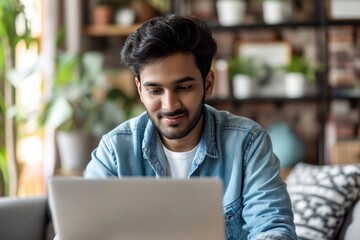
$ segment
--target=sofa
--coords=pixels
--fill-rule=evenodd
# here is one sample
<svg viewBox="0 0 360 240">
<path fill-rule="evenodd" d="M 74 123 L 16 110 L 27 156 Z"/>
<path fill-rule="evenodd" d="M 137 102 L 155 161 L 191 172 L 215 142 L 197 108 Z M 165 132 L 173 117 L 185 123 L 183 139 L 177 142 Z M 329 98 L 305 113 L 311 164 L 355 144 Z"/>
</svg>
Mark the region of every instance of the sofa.
<svg viewBox="0 0 360 240">
<path fill-rule="evenodd" d="M 359 240 L 360 238 L 360 228 L 359 230 L 360 224 L 360 199 L 358 199 L 352 206 L 347 214 L 338 234 L 336 239 L 343 240 Z"/>
<path fill-rule="evenodd" d="M 28 197 L 24 198 L 14 197 L 0 197 L 0 240 L 52 240 L 55 236 L 51 218 L 51 214 L 47 198 L 46 196 L 38 196 L 36 197 Z"/>
<path fill-rule="evenodd" d="M 319 240 L 324 239 L 347 240 L 360 240 L 360 165 L 336 166 L 319 166 L 304 164 L 297 164 L 292 170 L 285 179 L 293 206 L 296 227 L 299 239 Z M 18 198 L 8 197 L 4 197 L 0 198 L 0 240 L 49 240 L 54 238 L 54 229 L 52 223 L 51 214 L 46 195 L 39 197 Z M 332 192 L 325 192 L 318 187 L 324 186 Z M 319 202 L 312 197 L 317 194 L 321 197 Z M 322 223 L 322 216 L 327 224 Z M 335 195 L 339 191 L 342 195 Z M 332 202 L 340 196 L 339 200 Z M 319 227 L 319 232 L 315 231 Z"/>
</svg>

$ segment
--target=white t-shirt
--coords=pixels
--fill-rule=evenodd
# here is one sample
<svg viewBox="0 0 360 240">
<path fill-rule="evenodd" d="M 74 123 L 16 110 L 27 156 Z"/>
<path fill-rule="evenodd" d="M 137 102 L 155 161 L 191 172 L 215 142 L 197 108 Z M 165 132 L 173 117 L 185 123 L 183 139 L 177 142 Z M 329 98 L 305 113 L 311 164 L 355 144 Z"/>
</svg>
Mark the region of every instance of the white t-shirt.
<svg viewBox="0 0 360 240">
<path fill-rule="evenodd" d="M 173 177 L 171 178 L 176 178 L 187 179 L 191 165 L 192 162 L 196 153 L 198 146 L 198 144 L 195 148 L 189 151 L 185 152 L 174 152 L 168 149 L 164 146 L 163 147 L 167 160 L 167 165 L 168 173 L 167 175 Z"/>
</svg>

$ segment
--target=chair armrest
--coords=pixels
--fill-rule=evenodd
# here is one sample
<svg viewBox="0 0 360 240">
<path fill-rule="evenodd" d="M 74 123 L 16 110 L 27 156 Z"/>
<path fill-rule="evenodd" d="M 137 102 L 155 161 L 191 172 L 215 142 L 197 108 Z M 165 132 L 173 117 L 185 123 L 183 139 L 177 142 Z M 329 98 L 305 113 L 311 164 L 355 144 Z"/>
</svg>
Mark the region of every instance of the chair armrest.
<svg viewBox="0 0 360 240">
<path fill-rule="evenodd" d="M 7 197 L 0 198 L 0 239 L 8 239 L 19 240 L 23 239 L 32 240 L 37 240 L 44 239 L 44 236 L 48 220 L 49 220 L 48 213 L 48 202 L 46 196 L 39 197 L 29 197 L 25 198 Z"/>
</svg>

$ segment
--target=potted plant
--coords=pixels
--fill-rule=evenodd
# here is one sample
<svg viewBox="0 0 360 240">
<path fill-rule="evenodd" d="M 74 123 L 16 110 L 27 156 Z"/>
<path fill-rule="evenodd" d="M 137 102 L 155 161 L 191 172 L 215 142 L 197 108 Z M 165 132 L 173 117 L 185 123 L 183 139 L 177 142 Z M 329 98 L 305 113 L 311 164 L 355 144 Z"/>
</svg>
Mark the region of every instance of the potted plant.
<svg viewBox="0 0 360 240">
<path fill-rule="evenodd" d="M 89 52 L 79 55 L 67 52 L 58 53 L 56 60 L 56 71 L 54 83 L 53 93 L 50 99 L 46 99 L 44 106 L 39 119 L 40 126 L 46 126 L 51 127 L 57 130 L 56 137 L 61 163 L 61 169 L 64 174 L 81 174 L 90 158 L 90 152 L 94 146 L 94 142 L 102 135 L 130 116 L 137 108 L 137 99 L 133 99 L 117 88 L 113 88 L 107 84 L 103 67 L 103 55 L 98 52 Z"/>
<path fill-rule="evenodd" d="M 262 2 L 263 12 L 263 18 L 265 23 L 270 24 L 274 24 L 281 23 L 289 19 L 292 13 L 291 1 L 287 0 L 259 0 Z"/>
<path fill-rule="evenodd" d="M 307 60 L 303 57 L 296 56 L 291 59 L 288 65 L 284 66 L 283 68 L 285 72 L 284 83 L 285 90 L 285 94 L 289 97 L 300 97 L 304 95 L 306 91 L 307 82 L 314 83 L 316 76 L 316 69 L 312 67 Z"/>
<path fill-rule="evenodd" d="M 236 98 L 240 99 L 249 97 L 255 93 L 256 87 L 256 78 L 259 71 L 259 67 L 254 59 L 250 57 L 236 57 L 231 59 L 229 63 L 230 78 L 232 79 L 232 83 L 233 95 Z"/>
<path fill-rule="evenodd" d="M 16 118 L 18 122 L 25 121 L 37 122 L 38 128 L 47 127 L 56 130 L 56 140 L 59 152 L 61 164 L 62 173 L 80 174 L 90 158 L 90 152 L 93 146 L 100 136 L 113 128 L 124 120 L 138 113 L 138 111 L 143 110 L 136 97 L 125 93 L 120 88 L 110 84 L 107 78 L 107 73 L 104 67 L 104 57 L 102 53 L 95 51 L 91 51 L 80 54 L 58 50 L 55 58 L 55 67 L 52 91 L 51 96 L 43 100 L 38 104 L 42 106 L 40 109 L 30 111 L 26 107 L 17 105 L 13 106 L 10 111 Z M 24 82 L 29 80 L 28 76 L 43 69 L 42 58 L 37 62 L 25 70 L 14 70 L 8 73 L 9 81 L 16 87 L 21 87 Z M 57 44 L 59 50 L 64 39 L 65 31 L 60 31 L 57 37 Z"/>
<path fill-rule="evenodd" d="M 93 21 L 94 25 L 98 25 L 101 26 L 106 25 L 110 23 L 112 19 L 114 4 L 118 1 L 112 0 L 95 0 L 92 9 L 92 13 Z"/>
<path fill-rule="evenodd" d="M 246 1 L 242 0 L 218 0 L 217 2 L 216 0 L 216 5 L 218 18 L 220 25 L 227 26 L 231 26 L 241 24 L 243 21 L 246 9 Z"/>
</svg>

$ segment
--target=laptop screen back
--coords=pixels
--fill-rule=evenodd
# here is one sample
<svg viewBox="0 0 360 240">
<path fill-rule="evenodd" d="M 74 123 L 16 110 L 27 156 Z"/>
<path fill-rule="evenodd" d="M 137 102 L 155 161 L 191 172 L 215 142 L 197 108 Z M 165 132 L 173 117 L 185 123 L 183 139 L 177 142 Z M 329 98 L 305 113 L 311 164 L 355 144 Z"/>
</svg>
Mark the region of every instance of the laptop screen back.
<svg viewBox="0 0 360 240">
<path fill-rule="evenodd" d="M 225 238 L 224 224 L 222 204 L 222 181 L 214 178 L 200 178 L 185 180 L 145 178 L 101 179 L 95 179 L 54 177 L 49 180 L 49 189 L 50 205 L 56 233 L 61 240 L 101 239 L 106 240 L 120 239 L 125 240 L 185 240 L 220 240 Z"/>
</svg>

